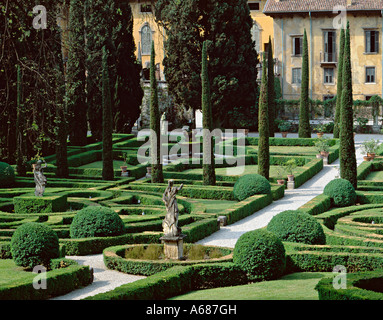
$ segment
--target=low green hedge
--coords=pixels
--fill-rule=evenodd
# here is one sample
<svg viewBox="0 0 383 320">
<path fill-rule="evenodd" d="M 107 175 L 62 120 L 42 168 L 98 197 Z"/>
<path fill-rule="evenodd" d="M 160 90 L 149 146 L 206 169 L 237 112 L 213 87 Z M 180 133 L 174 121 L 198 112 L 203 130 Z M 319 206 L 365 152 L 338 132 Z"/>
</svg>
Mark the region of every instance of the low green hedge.
<svg viewBox="0 0 383 320">
<path fill-rule="evenodd" d="M 273 137 L 269 139 L 269 142 L 270 146 L 314 146 L 317 139 L 309 138 L 281 138 Z M 246 145 L 258 145 L 259 138 L 257 137 L 247 137 L 246 140 Z M 329 139 L 330 146 L 334 146 L 337 142 L 339 140 L 335 139 Z"/>
<path fill-rule="evenodd" d="M 303 167 L 305 170 L 300 174 L 295 175 L 294 182 L 295 180 L 295 188 L 299 187 L 312 178 L 323 169 L 323 160 L 321 159 L 312 159 L 310 162 L 306 163 Z"/>
<path fill-rule="evenodd" d="M 311 215 L 317 215 L 322 213 L 330 209 L 331 207 L 331 199 L 328 195 L 320 194 L 300 207 L 299 206 L 299 210 L 304 211 L 310 214 Z"/>
<path fill-rule="evenodd" d="M 383 284 L 382 269 L 370 272 L 364 272 L 352 274 L 347 273 L 347 289 L 335 289 L 333 283 L 333 278 L 324 278 L 319 281 L 315 288 L 318 292 L 319 300 L 383 300 L 383 294 L 382 290 Z"/>
<path fill-rule="evenodd" d="M 66 211 L 67 207 L 67 194 L 46 194 L 42 197 L 37 197 L 34 195 L 30 195 L 26 194 L 28 195 L 23 195 L 13 198 L 14 208 L 15 213 L 41 213 L 62 212 Z"/>
<path fill-rule="evenodd" d="M 16 281 L 8 286 L 0 286 L 0 300 L 45 300 L 57 296 L 61 296 L 81 287 L 91 284 L 93 280 L 93 271 L 89 270 L 89 266 L 82 266 L 75 264 L 69 260 L 65 259 L 57 259 L 50 265 L 54 268 L 58 268 L 47 272 L 46 279 L 46 289 L 42 289 L 38 290 L 34 289 L 32 282 L 29 280 Z M 59 267 L 64 264 L 69 266 L 62 268 Z"/>
<path fill-rule="evenodd" d="M 125 273 L 132 274 L 149 276 L 168 269 L 175 266 L 188 266 L 196 264 L 206 263 L 210 264 L 220 262 L 232 262 L 232 249 L 221 247 L 213 247 L 220 249 L 226 255 L 222 257 L 215 259 L 201 261 L 201 260 L 190 261 L 178 260 L 150 260 L 128 259 L 124 258 L 125 250 L 133 247 L 136 245 L 124 245 L 120 246 L 116 246 L 107 248 L 103 251 L 104 262 L 108 269 L 115 270 Z M 158 244 L 156 245 L 162 247 L 162 245 Z"/>
<path fill-rule="evenodd" d="M 193 290 L 217 287 L 221 287 L 246 284 L 248 280 L 243 271 L 237 266 L 232 263 L 214 263 L 216 264 L 185 266 L 176 266 L 148 277 L 119 287 L 111 291 L 105 293 L 101 293 L 91 297 L 88 297 L 84 300 L 161 300 L 184 294 Z"/>
<path fill-rule="evenodd" d="M 225 210 L 218 215 L 223 216 L 227 216 L 227 224 L 231 224 L 251 215 L 257 211 L 262 209 L 271 204 L 273 200 L 272 195 L 268 194 L 269 195 L 255 195 L 244 200 L 240 202 Z"/>
<path fill-rule="evenodd" d="M 231 187 L 211 186 L 202 186 L 188 185 L 183 187 L 179 194 L 180 195 L 185 197 L 194 198 L 204 199 L 227 200 L 235 200 L 233 194 Z M 163 193 L 168 185 L 164 184 L 156 184 L 148 183 L 145 181 L 135 181 L 137 182 L 130 183 L 128 187 L 132 190 L 136 190 L 154 192 Z"/>
<path fill-rule="evenodd" d="M 364 247 L 356 247 L 340 245 L 330 245 L 322 246 L 286 243 L 284 243 L 286 250 L 286 273 L 303 272 L 332 272 L 334 267 L 338 265 L 346 266 L 347 272 L 369 271 L 381 268 L 383 261 L 383 248 Z"/>
</svg>

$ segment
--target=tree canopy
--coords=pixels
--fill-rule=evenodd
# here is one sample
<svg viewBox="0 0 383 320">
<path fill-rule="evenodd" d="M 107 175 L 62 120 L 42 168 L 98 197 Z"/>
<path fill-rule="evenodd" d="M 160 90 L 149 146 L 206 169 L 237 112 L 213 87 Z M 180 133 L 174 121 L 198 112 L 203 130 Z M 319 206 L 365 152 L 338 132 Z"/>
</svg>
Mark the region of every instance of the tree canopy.
<svg viewBox="0 0 383 320">
<path fill-rule="evenodd" d="M 159 0 L 156 4 L 155 11 L 156 19 L 166 32 L 165 47 L 164 70 L 170 93 L 174 96 L 175 102 L 188 108 L 201 109 L 201 94 L 202 88 L 200 79 L 203 41 L 207 42 L 209 61 L 209 71 L 212 111 L 215 127 L 234 127 L 235 120 L 247 120 L 254 124 L 257 120 L 257 87 L 256 83 L 257 75 L 256 67 L 258 59 L 250 32 L 253 25 L 247 1 L 243 0 L 227 0 L 223 1 L 203 0 L 187 0 L 183 1 Z"/>
</svg>

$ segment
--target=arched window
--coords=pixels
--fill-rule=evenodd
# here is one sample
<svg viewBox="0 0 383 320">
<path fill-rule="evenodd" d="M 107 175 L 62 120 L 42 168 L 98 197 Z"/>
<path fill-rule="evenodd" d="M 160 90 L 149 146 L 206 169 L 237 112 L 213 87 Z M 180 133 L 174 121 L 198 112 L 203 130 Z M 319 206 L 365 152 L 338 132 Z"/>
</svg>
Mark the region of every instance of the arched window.
<svg viewBox="0 0 383 320">
<path fill-rule="evenodd" d="M 255 43 L 255 49 L 257 52 L 258 54 L 260 51 L 260 45 L 261 41 L 260 38 L 261 32 L 260 28 L 256 22 L 254 20 L 251 30 L 252 39 Z"/>
<path fill-rule="evenodd" d="M 140 31 L 141 37 L 141 46 L 142 54 L 145 55 L 150 55 L 151 51 L 152 35 L 152 31 L 148 23 L 144 24 Z"/>
</svg>

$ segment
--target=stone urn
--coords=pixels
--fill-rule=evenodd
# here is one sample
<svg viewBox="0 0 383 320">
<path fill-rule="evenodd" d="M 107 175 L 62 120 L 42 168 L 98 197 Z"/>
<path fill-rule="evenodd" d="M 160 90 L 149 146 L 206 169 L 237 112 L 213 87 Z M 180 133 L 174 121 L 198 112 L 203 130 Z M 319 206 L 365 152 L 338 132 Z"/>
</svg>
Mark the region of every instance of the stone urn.
<svg viewBox="0 0 383 320">
<path fill-rule="evenodd" d="M 281 132 L 283 138 L 286 138 L 288 133 L 289 132 Z"/>
<path fill-rule="evenodd" d="M 287 175 L 288 181 L 290 181 L 290 182 L 294 181 L 294 175 Z"/>
<path fill-rule="evenodd" d="M 127 177 L 129 176 L 129 172 L 127 170 L 127 166 L 120 166 L 121 172 L 122 170 L 121 175 L 123 177 Z"/>
<path fill-rule="evenodd" d="M 377 155 L 374 153 L 367 153 L 367 156 L 371 158 L 372 161 L 375 157 Z"/>
<path fill-rule="evenodd" d="M 278 185 L 284 185 L 285 184 L 285 180 L 283 179 L 278 179 L 277 181 Z"/>
</svg>

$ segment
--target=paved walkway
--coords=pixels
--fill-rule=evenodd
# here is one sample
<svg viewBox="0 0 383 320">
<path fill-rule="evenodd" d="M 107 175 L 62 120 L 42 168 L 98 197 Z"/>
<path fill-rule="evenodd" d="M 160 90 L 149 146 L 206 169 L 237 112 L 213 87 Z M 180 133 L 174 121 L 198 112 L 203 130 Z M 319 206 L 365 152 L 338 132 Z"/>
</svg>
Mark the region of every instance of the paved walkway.
<svg viewBox="0 0 383 320">
<path fill-rule="evenodd" d="M 293 190 L 286 190 L 285 195 L 282 199 L 275 201 L 270 205 L 248 217 L 241 220 L 231 225 L 223 227 L 218 231 L 211 235 L 199 241 L 200 244 L 234 247 L 238 238 L 245 232 L 266 226 L 273 216 L 285 210 L 298 208 L 309 201 L 316 196 L 322 193 L 326 184 L 338 175 L 339 159 L 321 170 L 317 175 L 298 188 Z M 77 300 L 103 292 L 109 291 L 123 284 L 136 281 L 145 277 L 125 274 L 119 272 L 106 269 L 103 260 L 102 254 L 97 255 L 85 256 L 67 256 L 77 261 L 81 264 L 88 265 L 94 269 L 94 282 L 90 285 L 84 288 L 76 290 L 66 295 L 55 298 L 51 300 Z M 371 138 L 383 140 L 383 135 L 361 135 L 357 134 L 355 139 L 357 162 L 358 165 L 364 160 L 359 148 L 362 142 Z M 289 137 L 297 137 L 297 134 L 289 134 Z M 250 134 L 250 136 L 257 136 L 257 134 Z M 277 138 L 281 134 L 276 134 Z M 317 137 L 314 133 L 312 137 Z M 325 135 L 330 137 L 333 135 Z"/>
</svg>

